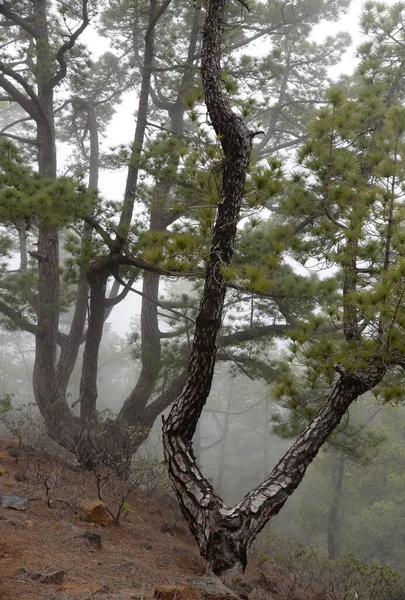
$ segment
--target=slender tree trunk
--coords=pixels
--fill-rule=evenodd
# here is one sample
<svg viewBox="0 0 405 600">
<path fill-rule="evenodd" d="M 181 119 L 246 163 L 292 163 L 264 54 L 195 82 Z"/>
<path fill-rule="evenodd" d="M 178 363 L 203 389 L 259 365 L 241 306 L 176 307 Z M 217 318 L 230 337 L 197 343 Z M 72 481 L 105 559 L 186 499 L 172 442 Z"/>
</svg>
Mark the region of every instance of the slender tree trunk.
<svg viewBox="0 0 405 600">
<path fill-rule="evenodd" d="M 75 307 L 69 333 L 66 337 L 62 338 L 60 345 L 61 349 L 56 371 L 56 381 L 61 394 L 66 395 L 68 384 L 77 360 L 80 347 L 84 340 L 84 330 L 87 316 L 89 287 L 86 274 L 87 266 L 81 265 Z M 88 121 L 90 144 L 90 163 L 88 189 L 95 192 L 98 188 L 99 168 L 99 140 L 98 125 L 94 105 L 80 98 L 74 98 L 74 102 L 85 109 L 88 117 Z M 83 257 L 88 253 L 92 238 L 92 228 L 84 222 L 81 243 L 81 253 Z"/>
<path fill-rule="evenodd" d="M 224 417 L 223 430 L 221 435 L 222 439 L 220 447 L 220 451 L 218 463 L 218 470 L 217 475 L 216 488 L 221 496 L 223 492 L 224 474 L 225 469 L 227 436 L 228 432 L 230 416 L 229 412 L 231 408 L 231 405 L 233 397 L 233 387 L 234 383 L 233 379 L 232 379 L 229 391 L 225 413 Z"/>
<path fill-rule="evenodd" d="M 343 490 L 344 469 L 346 457 L 342 451 L 339 451 L 336 459 L 331 478 L 332 482 L 333 495 L 328 517 L 327 539 L 328 557 L 333 560 L 340 558 L 341 546 L 341 540 L 340 531 L 341 527 L 340 508 Z"/>
<path fill-rule="evenodd" d="M 139 175 L 139 162 L 143 147 L 145 134 L 147 123 L 148 107 L 150 91 L 152 70 L 154 60 L 155 46 L 155 28 L 157 21 L 161 16 L 158 10 L 158 4 L 157 0 L 149 0 L 149 15 L 147 29 L 145 35 L 145 48 L 143 65 L 142 70 L 142 79 L 139 97 L 137 121 L 127 179 L 123 206 L 119 224 L 120 235 L 126 237 L 129 231 L 136 197 L 138 177 Z M 170 0 L 163 3 L 166 7 L 170 4 Z"/>
<path fill-rule="evenodd" d="M 81 423 L 84 428 L 89 429 L 96 420 L 96 404 L 98 393 L 97 389 L 98 357 L 103 330 L 105 309 L 104 308 L 105 291 L 109 273 L 108 271 L 101 271 L 97 266 L 94 271 L 90 270 L 88 274 L 88 278 L 91 292 L 90 297 L 89 320 L 85 346 L 83 355 L 82 374 L 80 385 L 80 413 Z"/>
<path fill-rule="evenodd" d="M 148 410 L 145 416 L 143 414 L 157 383 L 161 367 L 161 344 L 158 317 L 158 307 L 157 303 L 159 294 L 160 275 L 146 272 L 143 277 L 143 295 L 141 313 L 141 358 L 142 366 L 140 375 L 135 386 L 124 403 L 118 418 L 118 422 L 136 426 L 147 420 L 150 428 L 159 414 L 158 412 L 152 422 L 152 411 Z M 182 79 L 179 88 L 176 100 L 168 105 L 172 134 L 180 139 L 184 134 L 184 118 L 186 107 L 184 99 L 194 80 L 195 74 L 194 64 L 200 29 L 200 11 L 195 11 L 191 32 L 187 58 Z M 173 186 L 173 180 L 158 182 L 156 186 L 150 218 L 150 230 L 163 231 L 179 215 L 171 213 L 169 199 L 171 190 Z M 143 101 L 139 106 L 138 119 L 134 145 L 134 158 L 139 161 L 138 152 L 142 147 L 147 118 L 147 102 Z M 150 85 L 150 71 L 147 67 L 148 61 L 153 59 L 153 29 L 145 38 L 145 43 L 149 46 L 145 56 L 143 74 L 143 89 L 149 93 Z M 137 185 L 138 167 L 134 165 L 129 172 L 127 183 L 127 191 L 132 187 Z M 174 154 L 170 161 L 173 171 L 177 171 L 179 164 L 179 158 Z M 135 192 L 127 193 L 129 199 Z M 142 118 L 139 123 L 139 116 L 140 111 Z"/>
</svg>

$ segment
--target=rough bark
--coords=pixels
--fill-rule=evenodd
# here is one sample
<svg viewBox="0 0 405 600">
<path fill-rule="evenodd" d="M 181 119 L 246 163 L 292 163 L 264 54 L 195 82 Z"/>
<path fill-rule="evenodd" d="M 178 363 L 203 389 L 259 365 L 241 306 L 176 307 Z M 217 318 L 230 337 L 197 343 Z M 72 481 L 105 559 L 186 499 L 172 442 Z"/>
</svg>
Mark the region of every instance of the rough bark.
<svg viewBox="0 0 405 600">
<path fill-rule="evenodd" d="M 38 233 L 38 326 L 44 329 L 45 333 L 36 336 L 36 347 L 33 379 L 35 398 L 52 436 L 62 440 L 68 437 L 73 424 L 73 419 L 66 402 L 60 395 L 56 382 L 56 356 L 58 327 L 59 297 L 60 293 L 59 280 L 59 247 L 58 232 L 40 225 Z M 51 73 L 50 67 L 51 63 L 48 30 L 46 14 L 47 8 L 45 0 L 38 0 L 34 5 L 34 25 L 36 33 L 36 56 L 38 75 L 38 104 L 40 111 L 40 117 L 37 122 L 38 161 L 39 171 L 47 177 L 56 178 L 56 154 L 53 109 L 53 88 L 50 83 Z"/>
<path fill-rule="evenodd" d="M 223 503 L 199 471 L 192 452 L 192 440 L 201 412 L 210 392 L 215 363 L 216 342 L 221 323 L 226 287 L 221 268 L 230 263 L 251 149 L 252 135 L 240 118 L 234 114 L 228 104 L 222 87 L 220 59 L 221 54 L 222 26 L 224 19 L 224 0 L 214 0 L 209 3 L 203 32 L 202 71 L 205 99 L 210 117 L 225 154 L 221 198 L 218 206 L 203 295 L 197 320 L 186 382 L 179 397 L 176 401 L 164 428 L 163 442 L 170 475 L 184 514 L 204 556 L 212 563 L 209 557 L 215 544 L 215 531 L 221 533 L 221 529 L 214 526 L 215 517 Z M 239 549 L 232 538 L 233 554 L 239 557 Z M 214 571 L 219 572 L 224 569 L 218 564 L 210 564 Z"/>
</svg>

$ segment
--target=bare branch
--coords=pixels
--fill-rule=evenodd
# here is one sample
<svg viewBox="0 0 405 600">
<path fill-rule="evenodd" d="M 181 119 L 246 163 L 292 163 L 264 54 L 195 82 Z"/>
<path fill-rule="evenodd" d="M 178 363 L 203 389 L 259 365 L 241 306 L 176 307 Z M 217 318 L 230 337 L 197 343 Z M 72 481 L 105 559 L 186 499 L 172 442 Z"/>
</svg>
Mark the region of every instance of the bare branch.
<svg viewBox="0 0 405 600">
<path fill-rule="evenodd" d="M 21 106 L 26 113 L 30 115 L 31 118 L 38 122 L 40 118 L 40 112 L 35 104 L 31 99 L 26 96 L 5 77 L 0 73 L 0 85 L 7 93 L 11 95 L 16 102 Z M 0 69 L 3 70 L 1 64 L 0 65 Z"/>
<path fill-rule="evenodd" d="M 6 137 L 17 141 L 31 145 L 38 146 L 38 141 L 34 138 L 28 138 L 16 135 L 10 133 L 0 132 L 0 138 L 2 137 Z"/>
<path fill-rule="evenodd" d="M 41 327 L 32 323 L 24 316 L 19 312 L 13 309 L 0 299 L 0 312 L 5 316 L 9 318 L 18 328 L 34 334 L 35 335 L 42 335 L 47 332 Z"/>
<path fill-rule="evenodd" d="M 25 117 L 23 118 L 17 119 L 17 120 L 4 126 L 4 128 L 0 130 L 0 133 L 4 133 L 7 130 L 15 126 L 20 123 L 32 120 L 32 117 Z M 3 99 L 1 98 L 0 98 L 1 101 Z"/>
<path fill-rule="evenodd" d="M 90 20 L 88 14 L 88 0 L 83 0 L 83 4 L 82 23 L 63 45 L 59 49 L 56 55 L 56 59 L 59 63 L 60 67 L 58 71 L 51 79 L 49 83 L 53 88 L 66 76 L 67 70 L 67 65 L 65 57 L 66 52 L 74 47 L 76 41 L 88 25 Z"/>
<path fill-rule="evenodd" d="M 24 19 L 19 16 L 6 5 L 1 3 L 0 8 L 0 14 L 4 15 L 12 23 L 10 24 L 16 25 L 20 27 L 30 35 L 33 37 L 36 37 L 37 33 L 34 27 Z"/>
</svg>

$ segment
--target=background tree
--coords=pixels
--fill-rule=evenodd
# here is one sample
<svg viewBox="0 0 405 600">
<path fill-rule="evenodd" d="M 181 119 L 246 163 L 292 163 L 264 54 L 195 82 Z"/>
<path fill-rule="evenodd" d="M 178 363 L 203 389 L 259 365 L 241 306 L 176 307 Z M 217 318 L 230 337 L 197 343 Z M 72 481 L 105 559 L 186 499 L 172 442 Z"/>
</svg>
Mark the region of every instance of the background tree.
<svg viewBox="0 0 405 600">
<path fill-rule="evenodd" d="M 47 335 L 48 342 L 38 341 L 35 392 L 39 406 L 52 434 L 64 445 L 80 454 L 83 462 L 89 464 L 105 442 L 92 431 L 96 418 L 98 351 L 106 315 L 113 305 L 126 296 L 140 269 L 145 271 L 141 325 L 141 370 L 139 380 L 125 402 L 107 437 L 114 439 L 124 438 L 119 444 L 125 444 L 125 427 L 136 427 L 146 433 L 159 413 L 173 401 L 185 377 L 184 372 L 165 385 L 163 393 L 148 401 L 161 387 L 161 338 L 158 314 L 158 293 L 160 276 L 192 270 L 199 276 L 204 250 L 195 257 L 195 248 L 204 239 L 211 225 L 216 196 L 217 176 L 212 177 L 219 159 L 202 126 L 201 90 L 196 75 L 199 62 L 201 11 L 167 2 L 160 4 L 104 3 L 103 28 L 115 33 L 115 49 L 130 58 L 136 68 L 125 79 L 117 68 L 118 58 L 107 53 L 94 64 L 84 47 L 76 42 L 91 18 L 91 3 L 77 2 L 68 7 L 60 6 L 36 5 L 36 14 L 31 2 L 22 2 L 18 12 L 6 3 L 2 9 L 7 40 L 19 49 L 19 62 L 5 54 L 3 84 L 6 93 L 10 91 L 10 79 L 16 82 L 13 99 L 27 110 L 37 91 L 46 96 L 47 110 L 53 123 L 54 115 L 60 115 L 59 123 L 75 123 L 80 168 L 89 172 L 89 189 L 97 186 L 100 126 L 106 124 L 111 115 L 111 104 L 127 84 L 141 84 L 134 144 L 128 154 L 123 148 L 115 160 L 129 162 L 128 177 L 124 201 L 117 218 L 117 206 L 107 202 L 100 204 L 86 218 L 86 225 L 76 222 L 67 239 L 67 248 L 72 255 L 65 263 L 64 280 L 56 282 L 58 258 L 55 253 L 52 284 L 42 276 L 41 293 L 54 294 L 43 299 L 52 312 L 52 326 Z M 258 15 L 272 21 L 271 26 L 263 26 L 254 39 L 276 33 L 289 39 L 297 25 L 298 14 L 283 13 L 281 4 Z M 80 419 L 73 416 L 65 400 L 67 385 L 83 342 L 84 346 L 81 383 L 79 395 Z M 319 4 L 309 7 L 302 3 L 299 20 L 306 35 L 322 14 L 335 18 L 345 5 Z M 174 40 L 168 39 L 162 18 L 175 14 L 179 25 L 173 34 L 179 50 L 175 55 L 168 50 Z M 57 328 L 58 310 L 73 301 L 70 327 Z M 232 49 L 237 51 L 252 41 L 251 37 L 233 33 Z M 247 338 L 281 333 L 277 328 L 254 330 L 249 322 Z M 135 218 L 135 209 L 141 202 L 146 204 L 150 213 L 149 221 Z M 337 40 L 325 64 L 335 61 L 343 49 L 342 41 Z M 54 103 L 52 89 L 63 81 L 65 97 Z M 259 280 L 258 290 L 264 283 L 256 269 L 246 273 L 249 280 Z M 62 27 L 71 28 L 66 43 L 57 44 Z M 115 279 L 112 297 L 106 298 L 107 281 L 113 274 Z M 32 61 L 32 48 L 37 48 L 38 69 Z M 39 39 L 43 40 L 49 54 L 39 52 Z M 64 139 L 74 130 L 65 127 L 59 134 Z M 48 81 L 42 73 L 41 59 L 49 70 Z M 139 179 L 140 173 L 153 179 L 152 185 Z M 54 125 L 47 143 L 55 145 Z M 238 340 L 229 337 L 223 340 L 224 347 Z M 145 134 L 154 136 L 144 150 Z M 60 357 L 56 364 L 56 344 L 60 345 Z M 274 163 L 274 178 L 278 177 L 279 167 Z M 29 26 L 37 18 L 39 30 Z M 41 158 L 42 163 L 49 170 L 49 160 Z M 260 193 L 254 200 L 259 204 L 264 195 Z M 200 228 L 203 237 L 192 239 Z M 29 326 L 37 320 L 33 310 Z M 247 358 L 241 355 L 237 359 L 241 365 Z M 55 366 L 43 373 L 46 363 Z M 175 223 L 186 216 L 185 225 Z M 118 295 L 119 284 L 124 284 L 124 290 Z M 31 294 L 36 295 L 34 277 Z M 280 59 L 279 74 L 284 70 Z M 155 117 L 161 122 L 156 129 Z M 294 67 L 288 72 L 295 77 Z"/>
</svg>

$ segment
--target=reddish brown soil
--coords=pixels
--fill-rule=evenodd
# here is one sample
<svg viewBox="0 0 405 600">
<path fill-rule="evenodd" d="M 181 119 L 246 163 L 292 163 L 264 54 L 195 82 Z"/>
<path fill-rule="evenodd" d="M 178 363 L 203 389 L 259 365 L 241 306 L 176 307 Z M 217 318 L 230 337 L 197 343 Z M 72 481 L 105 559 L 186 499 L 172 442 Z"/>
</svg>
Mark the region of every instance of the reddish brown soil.
<svg viewBox="0 0 405 600">
<path fill-rule="evenodd" d="M 28 497 L 30 501 L 28 509 L 22 512 L 11 509 L 0 509 L 0 600 L 16 600 L 61 599 L 73 597 L 57 585 L 47 585 L 29 580 L 20 570 L 24 569 L 30 573 L 42 573 L 48 569 L 64 569 L 66 583 L 97 584 L 102 587 L 100 598 L 129 598 L 134 595 L 152 597 L 154 588 L 159 584 L 176 582 L 203 572 L 203 565 L 196 547 L 178 510 L 175 500 L 167 489 L 154 492 L 153 496 L 143 497 L 139 492 L 129 499 L 130 511 L 125 513 L 121 526 L 100 527 L 80 520 L 80 511 L 68 506 L 82 501 L 97 498 L 94 477 L 70 471 L 59 475 L 69 478 L 52 492 L 55 498 L 65 500 L 68 504 L 54 502 L 54 508 L 48 508 L 44 496 L 44 487 L 25 482 L 18 483 L 15 479 L 15 473 L 26 468 L 24 456 L 18 462 L 7 453 L 11 442 L 3 442 L 0 454 L 0 472 L 7 471 L 0 476 L 0 495 L 9 492 Z M 101 534 L 102 550 L 95 550 L 82 536 L 87 530 Z M 94 598 L 90 591 L 97 588 L 88 586 L 89 594 L 83 594 L 77 598 Z M 105 492 L 107 503 L 109 493 L 106 488 Z M 42 464 L 41 473 L 47 468 Z M 49 465 L 50 473 L 55 469 Z M 71 529 L 66 523 L 73 525 Z"/>
<path fill-rule="evenodd" d="M 170 489 L 163 481 L 150 494 L 140 488 L 136 489 L 129 498 L 119 526 L 101 527 L 82 520 L 83 512 L 79 509 L 83 502 L 98 499 L 96 479 L 93 473 L 78 472 L 68 468 L 63 460 L 47 454 L 41 458 L 34 453 L 22 454 L 18 460 L 9 454 L 16 454 L 16 443 L 12 440 L 0 440 L 0 496 L 9 492 L 28 498 L 29 506 L 24 512 L 8 508 L 0 508 L 0 600 L 152 600 L 157 587 L 164 584 L 174 584 L 186 581 L 189 577 L 203 574 L 205 569 L 196 545 L 179 510 L 177 502 Z M 286 568 L 274 561 L 263 566 L 251 550 L 246 576 L 233 579 L 232 590 L 246 600 L 324 600 L 330 595 L 292 594 L 293 578 Z M 112 480 L 107 477 L 102 482 L 102 498 L 115 515 L 117 510 L 117 493 Z M 44 584 L 32 579 L 30 575 L 63 569 L 65 576 L 63 584 Z M 99 551 L 82 537 L 87 531 L 101 535 L 102 547 Z M 55 478 L 55 485 L 49 495 L 52 506 L 47 504 L 46 483 L 49 475 Z M 182 597 L 176 586 L 174 600 L 193 600 L 191 596 Z M 29 475 L 22 482 L 22 474 Z"/>
</svg>

